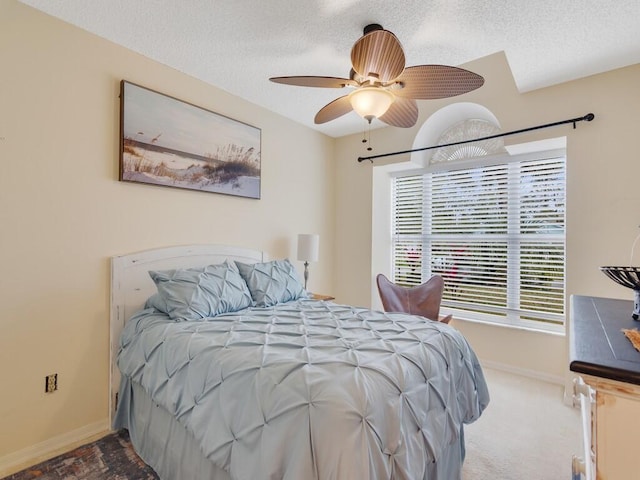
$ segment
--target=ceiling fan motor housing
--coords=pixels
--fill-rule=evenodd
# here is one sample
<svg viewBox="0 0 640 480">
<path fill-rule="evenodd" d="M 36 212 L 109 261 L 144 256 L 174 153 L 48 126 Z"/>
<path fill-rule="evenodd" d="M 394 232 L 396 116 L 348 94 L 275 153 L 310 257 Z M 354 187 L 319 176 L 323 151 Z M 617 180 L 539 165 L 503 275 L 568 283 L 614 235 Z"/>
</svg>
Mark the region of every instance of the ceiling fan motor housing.
<svg viewBox="0 0 640 480">
<path fill-rule="evenodd" d="M 363 32 L 364 36 L 365 35 L 373 31 L 382 30 L 383 30 L 383 27 L 379 24 L 377 24 L 373 23 L 375 24 L 370 24 L 364 27 Z"/>
</svg>

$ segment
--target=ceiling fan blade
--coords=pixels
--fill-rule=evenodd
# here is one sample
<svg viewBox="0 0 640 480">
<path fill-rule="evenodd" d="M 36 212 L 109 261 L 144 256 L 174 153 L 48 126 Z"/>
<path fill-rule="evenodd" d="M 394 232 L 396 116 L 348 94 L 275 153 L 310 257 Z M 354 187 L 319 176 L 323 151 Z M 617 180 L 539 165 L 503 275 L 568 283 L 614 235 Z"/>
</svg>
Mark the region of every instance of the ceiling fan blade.
<svg viewBox="0 0 640 480">
<path fill-rule="evenodd" d="M 353 110 L 348 95 L 344 96 L 340 97 L 326 105 L 315 115 L 314 122 L 317 124 L 321 124 L 335 119 Z"/>
<path fill-rule="evenodd" d="M 417 99 L 436 99 L 452 97 L 472 91 L 484 85 L 484 77 L 461 68 L 441 65 L 420 65 L 406 68 L 396 81 L 404 83 L 404 88 L 393 90 L 394 94 L 401 97 Z"/>
<path fill-rule="evenodd" d="M 387 111 L 386 113 L 378 118 L 383 122 L 396 127 L 408 128 L 414 126 L 418 118 L 418 108 L 417 103 L 414 99 L 397 97 L 394 102 Z"/>
<path fill-rule="evenodd" d="M 405 56 L 401 44 L 397 38 L 393 33 L 386 30 L 374 30 L 364 35 L 356 41 L 351 51 L 351 59 L 354 70 L 361 76 L 365 78 L 371 74 L 377 75 L 380 81 L 385 83 L 394 80 L 403 72 L 405 65 Z"/>
<path fill-rule="evenodd" d="M 273 82 L 290 85 L 310 87 L 331 88 L 342 88 L 348 85 L 357 86 L 358 84 L 353 80 L 345 78 L 334 77 L 314 76 L 285 76 L 283 77 L 273 77 L 268 80 Z"/>
</svg>

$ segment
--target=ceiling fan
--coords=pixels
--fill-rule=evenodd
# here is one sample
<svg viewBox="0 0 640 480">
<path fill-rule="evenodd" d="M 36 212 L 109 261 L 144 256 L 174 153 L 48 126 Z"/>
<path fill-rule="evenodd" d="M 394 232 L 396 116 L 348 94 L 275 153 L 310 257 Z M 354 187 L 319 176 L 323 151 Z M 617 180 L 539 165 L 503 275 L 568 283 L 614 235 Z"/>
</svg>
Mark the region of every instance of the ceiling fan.
<svg viewBox="0 0 640 480">
<path fill-rule="evenodd" d="M 401 44 L 395 35 L 378 24 L 369 24 L 364 29 L 363 36 L 356 41 L 351 50 L 352 69 L 348 78 L 317 76 L 295 76 L 273 77 L 269 80 L 278 83 L 299 86 L 329 88 L 339 88 L 350 87 L 354 90 L 324 106 L 316 115 L 314 120 L 316 124 L 326 123 L 354 110 L 370 123 L 374 117 L 392 126 L 407 128 L 415 125 L 418 117 L 417 99 L 436 99 L 452 97 L 472 91 L 483 85 L 484 80 L 482 76 L 461 68 L 441 65 L 420 65 L 405 68 L 405 55 Z"/>
</svg>

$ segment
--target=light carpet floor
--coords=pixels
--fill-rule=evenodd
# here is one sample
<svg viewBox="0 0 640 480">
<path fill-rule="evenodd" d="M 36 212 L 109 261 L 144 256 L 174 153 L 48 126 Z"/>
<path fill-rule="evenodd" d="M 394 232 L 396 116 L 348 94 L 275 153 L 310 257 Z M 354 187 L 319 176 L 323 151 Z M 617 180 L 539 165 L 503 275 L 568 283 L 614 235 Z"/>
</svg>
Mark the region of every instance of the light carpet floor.
<svg viewBox="0 0 640 480">
<path fill-rule="evenodd" d="M 557 385 L 504 372 L 485 368 L 484 372 L 490 389 L 491 401 L 484 413 L 476 422 L 465 427 L 467 451 L 463 473 L 463 480 L 558 480 L 571 478 L 571 463 L 573 455 L 581 455 L 581 426 L 579 410 L 563 404 L 564 386 Z"/>
</svg>

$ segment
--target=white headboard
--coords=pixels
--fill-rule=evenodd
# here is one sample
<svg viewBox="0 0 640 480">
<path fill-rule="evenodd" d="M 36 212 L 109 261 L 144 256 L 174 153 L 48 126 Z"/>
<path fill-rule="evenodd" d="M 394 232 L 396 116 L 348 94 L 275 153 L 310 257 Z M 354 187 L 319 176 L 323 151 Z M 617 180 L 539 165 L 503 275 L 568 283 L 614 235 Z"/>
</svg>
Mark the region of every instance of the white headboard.
<svg viewBox="0 0 640 480">
<path fill-rule="evenodd" d="M 160 270 L 195 267 L 221 263 L 227 259 L 250 263 L 265 261 L 267 256 L 262 252 L 249 249 L 218 245 L 193 245 L 189 246 L 178 246 L 149 250 L 126 255 L 112 257 L 111 262 L 110 344 L 110 393 L 109 404 L 111 425 L 117 404 L 116 399 L 120 381 L 120 373 L 116 363 L 120 334 L 127 320 L 136 312 L 142 308 L 147 298 L 157 291 L 154 283 L 148 274 L 149 270 Z"/>
</svg>

